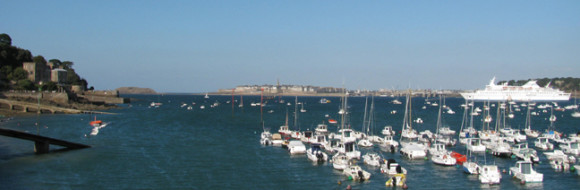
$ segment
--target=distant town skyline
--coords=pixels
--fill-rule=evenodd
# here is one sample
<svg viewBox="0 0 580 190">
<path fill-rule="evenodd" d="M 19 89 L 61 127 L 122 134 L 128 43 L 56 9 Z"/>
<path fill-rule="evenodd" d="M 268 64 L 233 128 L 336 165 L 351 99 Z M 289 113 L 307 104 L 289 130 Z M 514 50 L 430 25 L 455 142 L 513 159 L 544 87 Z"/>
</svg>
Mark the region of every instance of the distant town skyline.
<svg viewBox="0 0 580 190">
<path fill-rule="evenodd" d="M 580 77 L 580 1 L 533 1 L 486 1 L 482 2 L 462 1 L 365 1 L 361 2 L 339 1 L 176 1 L 168 2 L 146 1 L 6 1 L 0 7 L 0 32 L 11 35 L 13 45 L 30 50 L 32 54 L 75 63 L 75 71 L 97 89 L 102 90 L 133 86 L 153 89 L 159 92 L 212 92 L 241 85 L 275 84 L 278 78 L 281 84 L 308 85 L 376 90 L 383 89 L 454 89 L 461 90 L 482 88 L 495 76 L 497 81 L 561 77 Z"/>
</svg>

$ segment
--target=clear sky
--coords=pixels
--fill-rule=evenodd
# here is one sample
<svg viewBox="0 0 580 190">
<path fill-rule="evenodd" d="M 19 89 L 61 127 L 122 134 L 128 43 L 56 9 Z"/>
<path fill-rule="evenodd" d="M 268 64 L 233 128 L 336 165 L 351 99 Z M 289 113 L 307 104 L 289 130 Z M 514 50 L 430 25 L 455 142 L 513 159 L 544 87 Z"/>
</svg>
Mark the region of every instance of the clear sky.
<svg viewBox="0 0 580 190">
<path fill-rule="evenodd" d="M 500 80 L 552 77 L 580 77 L 580 1 L 547 1 L 543 0 L 507 1 L 266 1 L 146 1 L 142 0 L 90 1 L 81 0 L 55 1 L 0 0 L 0 32 L 11 35 L 13 45 L 28 49 L 35 55 L 41 55 L 48 59 L 58 58 L 62 61 L 73 61 L 75 70 L 97 89 L 113 89 L 124 86 L 148 87 L 160 92 L 207 92 L 248 84 L 275 84 L 278 78 L 282 84 L 293 84 L 340 87 L 344 85 L 350 89 L 403 89 L 408 87 L 426 89 L 482 89 L 494 75 Z"/>
</svg>

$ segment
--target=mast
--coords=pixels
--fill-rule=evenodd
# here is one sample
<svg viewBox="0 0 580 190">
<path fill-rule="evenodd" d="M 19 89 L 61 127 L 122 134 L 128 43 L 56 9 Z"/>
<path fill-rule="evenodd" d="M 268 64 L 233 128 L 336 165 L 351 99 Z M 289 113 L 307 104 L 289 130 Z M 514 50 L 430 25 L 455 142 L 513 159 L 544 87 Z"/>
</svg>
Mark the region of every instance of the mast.
<svg viewBox="0 0 580 190">
<path fill-rule="evenodd" d="M 459 136 L 457 137 L 461 138 L 461 131 L 463 131 L 464 126 L 468 125 L 467 124 L 467 120 L 466 122 L 467 116 L 468 104 L 468 100 L 466 97 L 465 101 L 465 105 L 464 112 L 462 120 L 461 128 L 459 134 Z"/>
<path fill-rule="evenodd" d="M 374 128 L 374 96 L 372 96 L 371 101 L 371 105 L 369 113 L 369 117 L 368 121 L 369 121 L 367 128 L 367 136 L 369 131 L 370 131 L 372 135 L 373 134 Z"/>
<path fill-rule="evenodd" d="M 474 101 L 472 99 L 472 103 L 473 105 L 471 107 L 471 111 L 470 116 L 471 114 L 470 121 L 470 128 L 473 128 L 473 113 L 475 105 Z"/>
<path fill-rule="evenodd" d="M 528 101 L 528 103 L 526 117 L 525 125 L 525 129 L 530 129 L 531 131 L 531 119 L 530 106 Z"/>
<path fill-rule="evenodd" d="M 497 105 L 496 121 L 495 130 L 496 132 L 499 131 L 500 123 L 502 121 L 501 112 L 500 108 L 501 108 L 500 102 L 499 101 L 497 102 L 498 106 Z"/>
<path fill-rule="evenodd" d="M 298 114 L 297 111 L 298 113 L 297 106 L 297 96 L 295 96 L 295 105 L 294 120 L 294 128 L 297 129 L 298 129 L 298 126 L 297 122 L 298 118 Z"/>
<path fill-rule="evenodd" d="M 367 110 L 368 100 L 368 96 L 365 96 L 365 105 L 363 119 L 362 127 L 362 131 L 365 132 L 365 128 L 367 123 Z"/>
<path fill-rule="evenodd" d="M 436 127 L 436 133 L 437 137 L 439 135 L 439 131 L 441 124 L 441 116 L 442 108 L 441 95 L 439 99 L 440 101 L 438 113 L 438 115 Z"/>
<path fill-rule="evenodd" d="M 265 89 L 261 88 L 261 97 L 260 106 L 261 120 L 263 123 L 263 94 L 264 90 Z"/>
</svg>

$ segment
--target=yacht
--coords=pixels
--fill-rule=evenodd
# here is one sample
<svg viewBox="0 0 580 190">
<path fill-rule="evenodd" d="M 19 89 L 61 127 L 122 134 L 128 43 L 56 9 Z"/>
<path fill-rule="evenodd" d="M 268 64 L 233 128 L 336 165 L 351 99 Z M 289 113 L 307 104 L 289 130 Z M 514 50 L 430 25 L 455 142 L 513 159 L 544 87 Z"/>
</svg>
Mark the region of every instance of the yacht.
<svg viewBox="0 0 580 190">
<path fill-rule="evenodd" d="M 474 92 L 469 92 L 459 93 L 467 100 L 492 101 L 509 101 L 507 100 L 516 101 L 568 101 L 572 93 L 566 93 L 560 90 L 554 89 L 549 87 L 549 84 L 544 87 L 538 86 L 535 80 L 531 80 L 522 86 L 510 86 L 506 83 L 502 85 L 496 85 L 495 82 L 495 76 L 485 88 L 484 90 L 478 90 Z"/>
</svg>

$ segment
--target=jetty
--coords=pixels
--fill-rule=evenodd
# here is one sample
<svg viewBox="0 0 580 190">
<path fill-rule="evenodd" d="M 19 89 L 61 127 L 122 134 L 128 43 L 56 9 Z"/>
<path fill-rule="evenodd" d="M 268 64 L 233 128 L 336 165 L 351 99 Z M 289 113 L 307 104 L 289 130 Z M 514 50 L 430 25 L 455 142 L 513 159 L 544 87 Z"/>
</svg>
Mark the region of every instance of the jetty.
<svg viewBox="0 0 580 190">
<path fill-rule="evenodd" d="M 78 149 L 89 148 L 92 146 L 71 142 L 70 142 L 53 138 L 22 132 L 14 130 L 0 128 L 0 135 L 17 138 L 27 140 L 34 141 L 35 143 L 34 149 L 37 154 L 42 154 L 50 152 L 50 145 L 56 145 L 64 147 L 67 149 Z"/>
<path fill-rule="evenodd" d="M 19 110 L 25 113 L 31 112 L 42 113 L 50 113 L 54 114 L 58 113 L 71 114 L 111 114 L 111 113 L 95 111 L 79 110 L 78 109 L 64 108 L 56 106 L 39 104 L 27 102 L 10 100 L 4 99 L 0 99 L 0 107 L 5 107 L 9 110 Z"/>
</svg>

